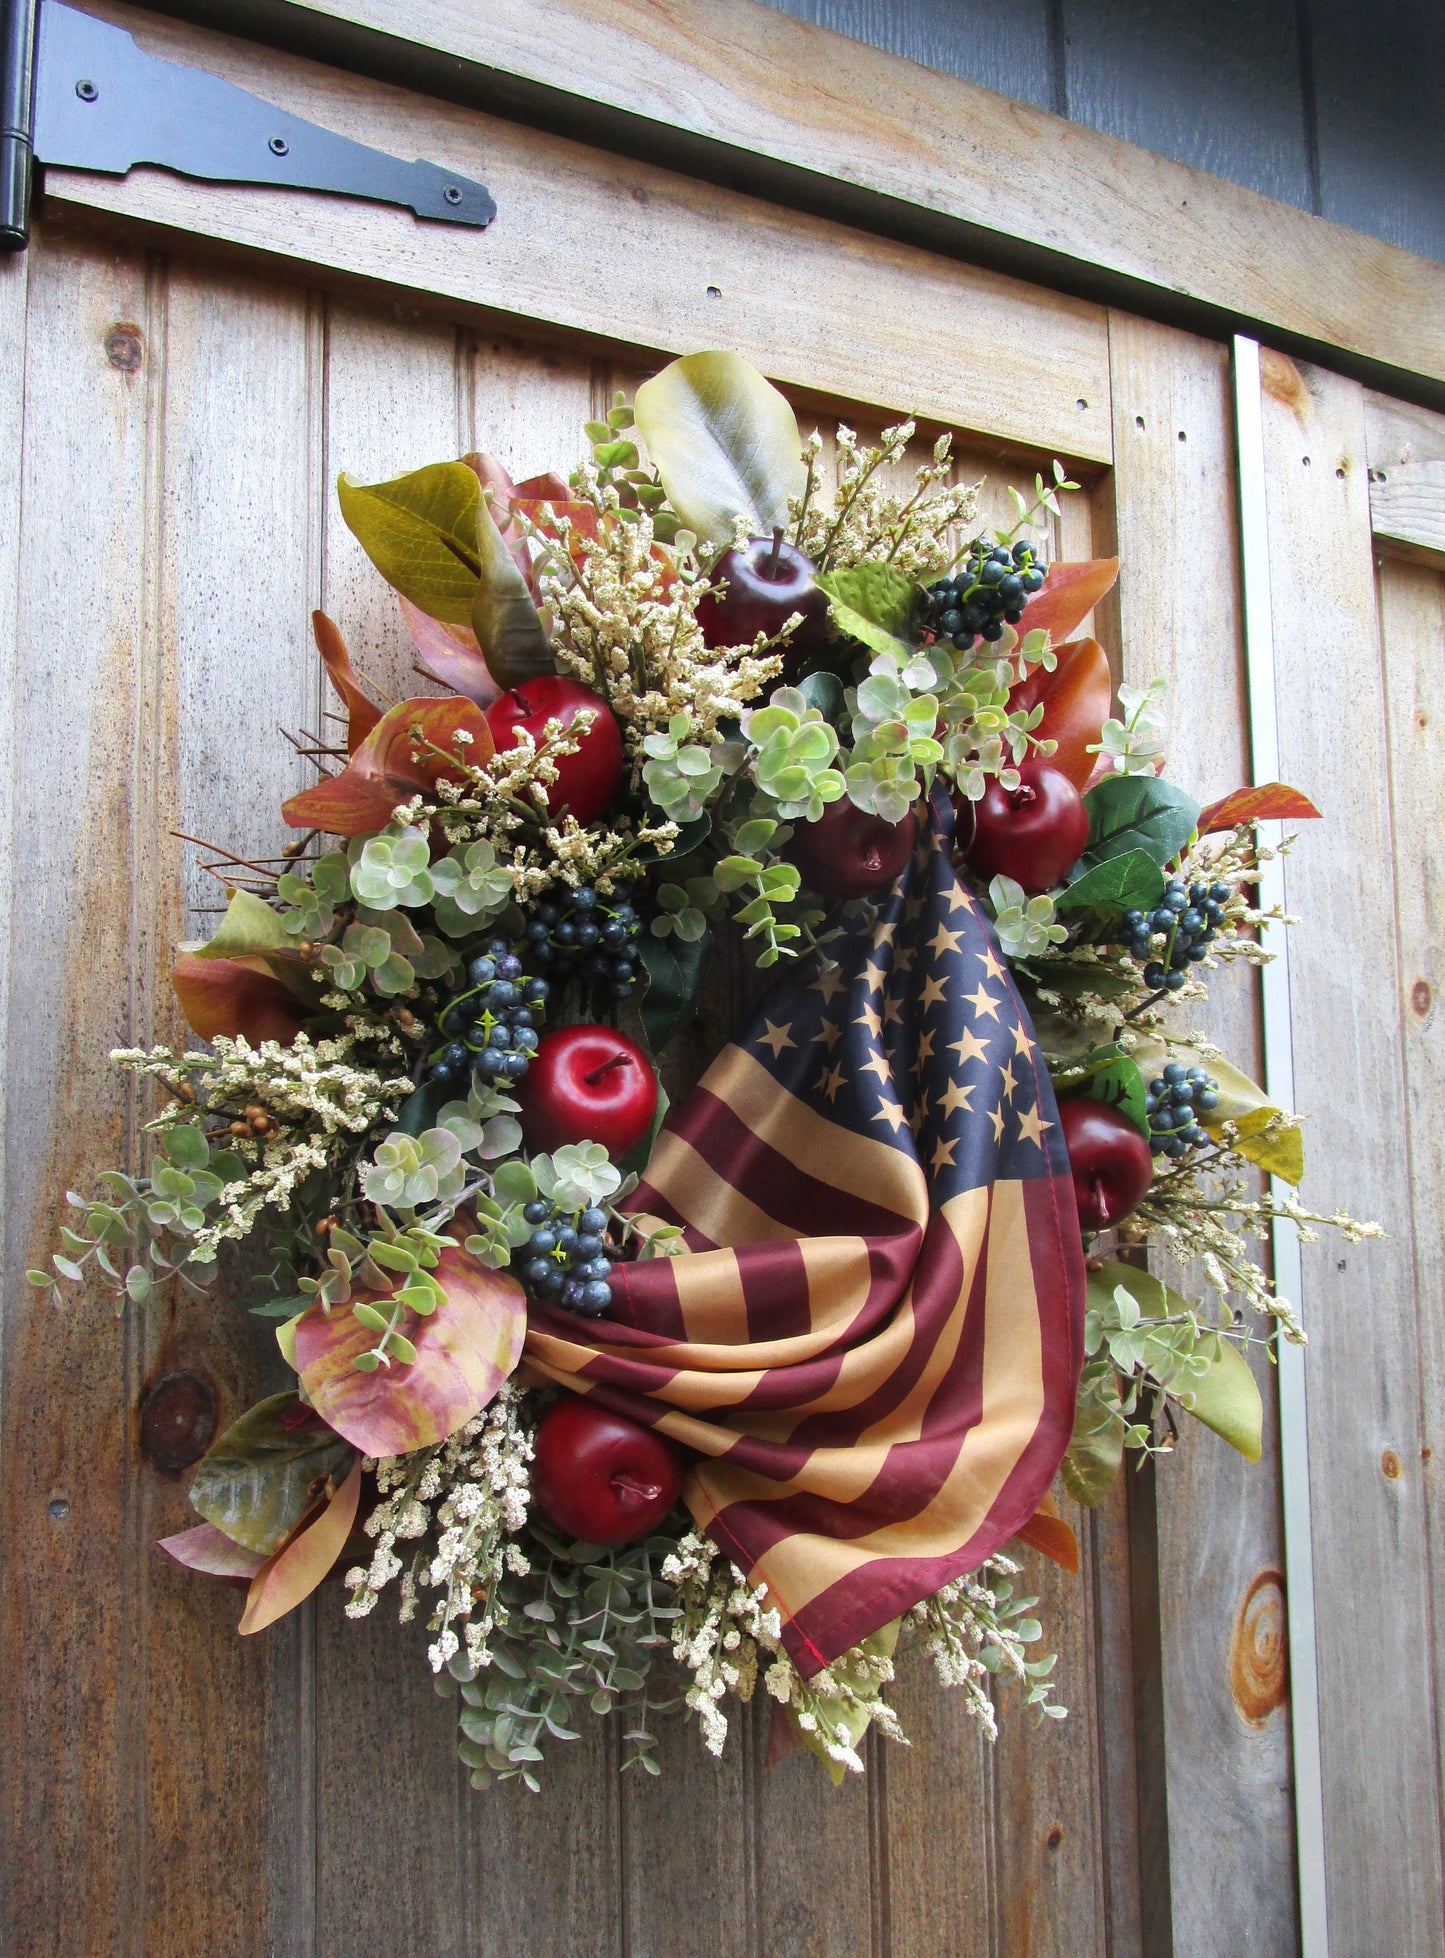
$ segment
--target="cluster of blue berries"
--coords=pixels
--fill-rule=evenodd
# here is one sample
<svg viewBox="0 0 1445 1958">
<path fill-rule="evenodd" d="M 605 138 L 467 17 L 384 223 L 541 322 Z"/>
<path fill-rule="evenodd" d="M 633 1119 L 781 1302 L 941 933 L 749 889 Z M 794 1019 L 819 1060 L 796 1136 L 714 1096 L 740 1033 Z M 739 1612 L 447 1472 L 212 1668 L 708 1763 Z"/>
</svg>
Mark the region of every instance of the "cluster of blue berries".
<svg viewBox="0 0 1445 1958">
<path fill-rule="evenodd" d="M 524 1206 L 523 1217 L 532 1228 L 529 1239 L 514 1256 L 513 1267 L 531 1296 L 585 1317 L 596 1317 L 606 1312 L 612 1303 L 610 1279 L 613 1267 L 605 1241 L 607 1215 L 601 1208 L 589 1208 L 573 1213 L 562 1212 L 546 1199 L 538 1198 Z"/>
<path fill-rule="evenodd" d="M 1228 884 L 1195 882 L 1187 887 L 1181 880 L 1168 881 L 1158 907 L 1151 914 L 1132 909 L 1124 916 L 1119 943 L 1144 964 L 1144 982 L 1152 990 L 1179 991 L 1186 982 L 1189 964 L 1202 961 L 1225 916 L 1224 906 L 1231 894 Z"/>
<path fill-rule="evenodd" d="M 971 543 L 965 560 L 953 574 L 929 587 L 923 626 L 940 638 L 950 640 L 960 651 L 969 649 L 978 635 L 990 642 L 1000 639 L 1005 625 L 1018 625 L 1029 598 L 1043 586 L 1046 569 L 1029 543 L 991 545 L 985 537 Z"/>
<path fill-rule="evenodd" d="M 637 984 L 637 945 L 641 927 L 629 886 L 617 886 L 610 898 L 603 898 L 592 886 L 582 886 L 540 903 L 528 918 L 525 930 L 528 963 L 546 968 L 560 982 L 579 977 L 589 986 L 604 987 L 615 999 L 629 996 Z"/>
<path fill-rule="evenodd" d="M 429 1068 L 429 1080 L 464 1084 L 470 1071 L 484 1084 L 516 1083 L 523 1078 L 540 1041 L 535 1022 L 544 1012 L 549 989 L 546 979 L 525 976 L 522 963 L 504 940 L 494 939 L 467 965 L 467 989 L 450 1000 L 440 1018 L 441 1030 L 449 1039 Z"/>
<path fill-rule="evenodd" d="M 1152 1152 L 1179 1159 L 1187 1150 L 1206 1146 L 1211 1140 L 1198 1119 L 1218 1107 L 1218 1083 L 1200 1066 L 1185 1068 L 1181 1063 L 1169 1063 L 1160 1076 L 1148 1082 L 1146 1101 Z"/>
</svg>

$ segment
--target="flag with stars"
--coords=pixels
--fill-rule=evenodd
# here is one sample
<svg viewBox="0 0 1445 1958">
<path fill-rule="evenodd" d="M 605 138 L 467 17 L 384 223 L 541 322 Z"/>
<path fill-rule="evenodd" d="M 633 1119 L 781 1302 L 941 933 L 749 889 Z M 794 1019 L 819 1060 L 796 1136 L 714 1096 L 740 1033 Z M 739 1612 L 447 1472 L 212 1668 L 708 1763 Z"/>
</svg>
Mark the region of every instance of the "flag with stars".
<svg viewBox="0 0 1445 1958">
<path fill-rule="evenodd" d="M 683 1494 L 700 1528 L 772 1595 L 790 1654 L 806 1676 L 999 1549 L 1033 1518 L 1069 1441 L 1082 1356 L 1083 1261 L 1074 1194 L 1046 1069 L 985 913 L 951 867 L 952 809 L 938 793 L 911 861 L 870 919 L 823 964 L 815 958 L 783 980 L 663 1130 L 632 1208 L 683 1228 L 685 1252 L 616 1268 L 612 1317 L 590 1322 L 534 1305 L 526 1350 L 534 1375 L 586 1394 L 672 1438 L 694 1455 Z"/>
</svg>

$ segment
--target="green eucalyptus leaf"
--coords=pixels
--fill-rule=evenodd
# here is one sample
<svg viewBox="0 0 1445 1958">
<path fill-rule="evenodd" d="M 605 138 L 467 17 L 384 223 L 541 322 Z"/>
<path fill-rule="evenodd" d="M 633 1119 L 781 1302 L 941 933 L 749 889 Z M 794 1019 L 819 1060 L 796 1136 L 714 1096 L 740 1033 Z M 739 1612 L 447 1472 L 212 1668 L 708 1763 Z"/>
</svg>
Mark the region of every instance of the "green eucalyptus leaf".
<svg viewBox="0 0 1445 1958">
<path fill-rule="evenodd" d="M 797 420 L 783 395 L 744 359 L 729 352 L 706 351 L 679 358 L 637 389 L 635 419 L 674 511 L 700 538 L 720 546 L 731 542 L 735 517 L 745 516 L 753 533 L 762 535 L 789 523 L 788 498 L 802 492 L 804 474 Z"/>
<path fill-rule="evenodd" d="M 692 1012 L 700 985 L 711 961 L 713 940 L 710 928 L 698 940 L 662 939 L 646 935 L 641 939 L 640 955 L 649 979 L 641 1010 L 643 1029 L 651 1052 L 658 1053 L 685 1018 Z"/>
<path fill-rule="evenodd" d="M 434 464 L 381 484 L 360 485 L 344 474 L 338 479 L 338 499 L 344 520 L 387 582 L 433 619 L 452 624 L 469 624 L 482 567 L 478 544 L 478 514 L 482 490 L 476 473 L 463 462 Z"/>
<path fill-rule="evenodd" d="M 300 1402 L 295 1393 L 281 1393 L 262 1401 L 243 1414 L 213 1445 L 197 1467 L 190 1490 L 191 1501 L 202 1517 L 246 1548 L 269 1557 L 311 1505 L 323 1478 L 336 1477 L 354 1458 L 355 1450 Z"/>
<path fill-rule="evenodd" d="M 1083 798 L 1089 814 L 1089 842 L 1080 860 L 1085 869 L 1139 851 L 1161 866 L 1179 854 L 1189 840 L 1199 816 L 1200 804 L 1172 784 L 1152 776 L 1114 776 L 1097 783 Z"/>
<path fill-rule="evenodd" d="M 1147 911 L 1155 907 L 1163 893 L 1165 881 L 1162 868 L 1146 850 L 1137 849 L 1109 858 L 1081 871 L 1077 879 L 1056 897 L 1055 906 L 1058 911 L 1089 909 L 1112 915 L 1134 909 Z"/>
</svg>

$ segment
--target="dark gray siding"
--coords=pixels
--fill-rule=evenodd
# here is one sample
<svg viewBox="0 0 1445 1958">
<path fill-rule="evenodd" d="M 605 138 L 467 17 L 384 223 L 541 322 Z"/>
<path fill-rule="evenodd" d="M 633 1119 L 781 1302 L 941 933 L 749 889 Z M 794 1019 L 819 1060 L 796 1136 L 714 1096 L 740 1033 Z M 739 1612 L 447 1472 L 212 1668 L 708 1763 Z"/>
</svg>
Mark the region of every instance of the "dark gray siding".
<svg viewBox="0 0 1445 1958">
<path fill-rule="evenodd" d="M 1037 105 L 1445 262 L 1445 0 L 771 0 L 785 10 L 932 67 Z"/>
</svg>

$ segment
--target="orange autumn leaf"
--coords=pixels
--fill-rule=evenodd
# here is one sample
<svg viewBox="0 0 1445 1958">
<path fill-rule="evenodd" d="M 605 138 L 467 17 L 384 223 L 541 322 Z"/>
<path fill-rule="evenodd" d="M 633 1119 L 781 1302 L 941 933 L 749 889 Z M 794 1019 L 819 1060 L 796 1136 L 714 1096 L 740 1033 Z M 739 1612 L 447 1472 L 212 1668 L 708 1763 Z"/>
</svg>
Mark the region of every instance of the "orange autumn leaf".
<svg viewBox="0 0 1445 1958">
<path fill-rule="evenodd" d="M 1009 694 L 1010 712 L 1043 704 L 1044 716 L 1034 732 L 1036 738 L 1053 740 L 1058 746 L 1049 762 L 1082 791 L 1093 771 L 1097 757 L 1087 751 L 1100 740 L 1103 724 L 1111 713 L 1113 685 L 1107 657 L 1098 641 L 1088 637 L 1056 647 L 1056 664 L 1052 673 L 1037 665 Z"/>
<path fill-rule="evenodd" d="M 313 828 L 348 837 L 384 828 L 395 806 L 419 791 L 430 790 L 440 779 L 462 780 L 461 760 L 473 764 L 485 762 L 494 750 L 491 729 L 476 703 L 461 697 L 422 697 L 405 700 L 384 714 L 341 772 L 323 779 L 282 805 L 285 822 L 297 828 Z M 471 736 L 469 746 L 456 742 L 458 732 Z"/>
<path fill-rule="evenodd" d="M 1051 1499 L 1046 1497 L 1034 1515 L 1018 1532 L 1018 1540 L 1028 1544 L 1072 1574 L 1078 1575 L 1080 1565 L 1077 1539 L 1071 1527 L 1059 1517 Z"/>
<path fill-rule="evenodd" d="M 314 1591 L 338 1560 L 351 1533 L 359 1502 L 362 1474 L 359 1460 L 322 1510 L 300 1526 L 287 1543 L 262 1565 L 252 1580 L 238 1631 L 243 1635 L 252 1635 L 277 1621 Z"/>
<path fill-rule="evenodd" d="M 1201 836 L 1261 820 L 1276 819 L 1287 821 L 1318 818 L 1321 813 L 1304 793 L 1277 782 L 1237 790 L 1210 804 L 1201 813 L 1196 827 Z"/>
<path fill-rule="evenodd" d="M 348 718 L 347 748 L 353 754 L 382 717 L 382 711 L 365 692 L 352 664 L 348 650 L 338 627 L 324 612 L 317 610 L 311 615 L 315 640 L 331 681 L 347 710 Z"/>
<path fill-rule="evenodd" d="M 1044 585 L 1026 606 L 1021 631 L 1046 630 L 1055 646 L 1066 640 L 1115 582 L 1118 574 L 1119 559 L 1105 559 L 1054 563 L 1047 572 Z"/>
<path fill-rule="evenodd" d="M 433 1274 L 447 1296 L 428 1317 L 406 1309 L 397 1330 L 412 1344 L 418 1357 L 412 1362 L 393 1361 L 367 1373 L 353 1362 L 376 1345 L 377 1334 L 360 1323 L 348 1307 L 311 1307 L 295 1326 L 295 1362 L 310 1403 L 330 1426 L 369 1457 L 402 1454 L 444 1440 L 489 1403 L 520 1358 L 526 1320 L 525 1298 L 517 1280 L 486 1267 L 458 1248 L 445 1249 Z M 354 1298 L 389 1312 L 392 1294 L 358 1291 Z"/>
<path fill-rule="evenodd" d="M 181 953 L 172 968 L 171 982 L 188 1025 L 201 1038 L 208 1041 L 218 1036 L 243 1037 L 254 1045 L 269 1039 L 290 1046 L 302 1028 L 305 1017 L 291 991 L 268 971 L 261 959 L 202 958 L 193 953 Z"/>
</svg>

